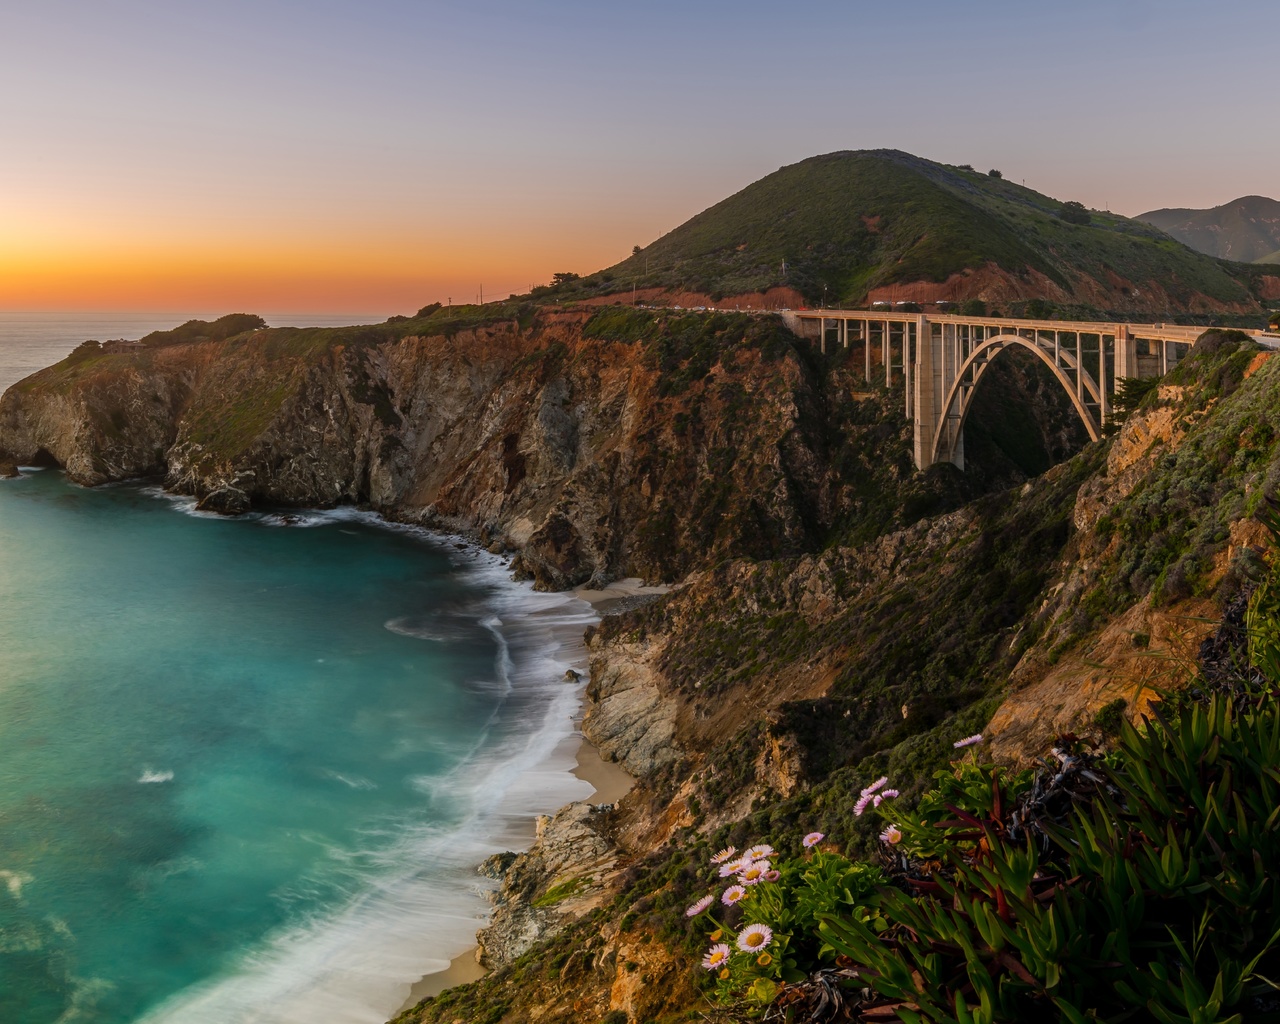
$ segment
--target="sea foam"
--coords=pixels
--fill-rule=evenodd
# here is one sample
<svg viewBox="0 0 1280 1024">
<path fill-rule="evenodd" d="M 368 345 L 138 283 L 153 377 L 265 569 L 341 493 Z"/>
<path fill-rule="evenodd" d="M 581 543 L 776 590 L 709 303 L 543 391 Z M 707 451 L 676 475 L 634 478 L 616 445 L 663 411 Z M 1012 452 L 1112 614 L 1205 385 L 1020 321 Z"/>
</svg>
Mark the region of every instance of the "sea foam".
<svg viewBox="0 0 1280 1024">
<path fill-rule="evenodd" d="M 222 976 L 170 998 L 138 1024 L 183 1024 L 191 1020 L 219 1024 L 380 1024 L 394 1015 L 422 975 L 447 968 L 450 960 L 473 945 L 475 932 L 489 914 L 485 896 L 494 884 L 476 874 L 475 867 L 490 854 L 528 845 L 536 816 L 591 795 L 591 786 L 571 774 L 579 739 L 575 723 L 583 688 L 563 682 L 566 669 L 585 669 L 582 630 L 599 619 L 589 605 L 569 595 L 536 593 L 528 583 L 514 583 L 502 558 L 415 527 L 393 524 L 366 512 L 341 510 L 301 513 L 290 527 L 351 520 L 415 534 L 444 553 L 490 597 L 474 622 L 492 634 L 497 648 L 492 682 L 500 699 L 480 740 L 463 760 L 446 775 L 409 780 L 429 799 L 465 809 L 459 824 L 418 826 L 371 855 L 378 867 L 346 904 L 277 932 Z M 396 629 L 420 637 L 429 630 Z"/>
</svg>

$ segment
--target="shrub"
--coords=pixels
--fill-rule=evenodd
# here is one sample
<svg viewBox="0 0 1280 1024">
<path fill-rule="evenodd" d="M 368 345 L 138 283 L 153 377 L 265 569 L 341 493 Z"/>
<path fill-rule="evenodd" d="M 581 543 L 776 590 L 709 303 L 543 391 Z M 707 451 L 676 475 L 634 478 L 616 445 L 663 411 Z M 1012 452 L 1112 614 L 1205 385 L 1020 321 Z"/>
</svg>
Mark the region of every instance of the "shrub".
<svg viewBox="0 0 1280 1024">
<path fill-rule="evenodd" d="M 1066 201 L 1057 212 L 1058 218 L 1067 223 L 1078 225 L 1088 225 L 1091 221 L 1091 214 L 1081 203 L 1074 201 Z"/>
<path fill-rule="evenodd" d="M 774 850 L 769 845 L 753 846 L 740 856 L 731 846 L 713 858 L 709 873 L 723 889 L 705 896 L 685 912 L 710 927 L 710 946 L 703 958 L 703 966 L 715 975 L 717 995 L 723 1003 L 745 998 L 761 1006 L 773 1002 L 781 984 L 802 981 L 824 963 L 831 964 L 835 954 L 821 942 L 819 919 L 838 910 L 858 916 L 863 903 L 885 880 L 881 869 L 817 847 L 823 837 L 815 832 L 804 839 L 808 851 L 803 858 L 791 858 L 773 867 Z"/>
<path fill-rule="evenodd" d="M 1124 712 L 1127 707 L 1127 701 L 1122 697 L 1104 704 L 1096 713 L 1094 717 L 1094 725 L 1107 736 L 1117 736 L 1121 731 L 1125 720 Z"/>
</svg>

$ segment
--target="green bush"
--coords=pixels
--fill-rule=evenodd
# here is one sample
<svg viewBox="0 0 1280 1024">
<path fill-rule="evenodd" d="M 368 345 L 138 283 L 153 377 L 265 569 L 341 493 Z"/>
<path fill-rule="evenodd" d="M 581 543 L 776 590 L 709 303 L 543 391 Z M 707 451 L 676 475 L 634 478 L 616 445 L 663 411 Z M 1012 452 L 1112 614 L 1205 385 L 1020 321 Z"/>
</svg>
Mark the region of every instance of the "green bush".
<svg viewBox="0 0 1280 1024">
<path fill-rule="evenodd" d="M 819 923 L 824 916 L 840 910 L 857 915 L 866 900 L 886 880 L 879 867 L 852 861 L 837 853 L 817 848 L 822 836 L 815 833 L 805 839 L 807 854 L 772 865 L 773 849 L 767 845 L 750 848 L 736 860 L 730 860 L 737 852 L 731 846 L 713 858 L 708 874 L 718 887 L 685 912 L 708 926 L 711 945 L 703 958 L 703 966 L 715 976 L 717 995 L 723 1003 L 745 998 L 758 1005 L 771 1004 L 782 985 L 804 980 L 814 970 L 834 959 L 834 952 L 821 941 Z M 754 933 L 758 946 L 752 949 L 748 938 Z M 741 870 L 716 878 L 736 866 Z"/>
<path fill-rule="evenodd" d="M 1124 712 L 1127 707 L 1127 701 L 1123 698 L 1118 698 L 1102 706 L 1094 716 L 1094 723 L 1096 727 L 1108 736 L 1115 736 L 1121 732 L 1124 721 Z"/>
</svg>

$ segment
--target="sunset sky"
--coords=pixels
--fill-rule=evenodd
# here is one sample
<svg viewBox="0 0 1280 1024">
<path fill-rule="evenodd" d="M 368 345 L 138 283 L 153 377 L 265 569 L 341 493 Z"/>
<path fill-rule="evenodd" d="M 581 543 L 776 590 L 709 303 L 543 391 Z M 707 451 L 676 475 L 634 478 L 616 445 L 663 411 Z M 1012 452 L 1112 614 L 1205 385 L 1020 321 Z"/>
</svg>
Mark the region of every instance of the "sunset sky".
<svg viewBox="0 0 1280 1024">
<path fill-rule="evenodd" d="M 1132 215 L 1161 206 L 1212 206 L 1252 192 L 1280 198 L 1280 141 L 1275 114 L 1280 5 L 1273 0 L 906 3 L 667 0 L 628 3 L 398 0 L 200 0 L 49 0 L 0 6 L 0 309 L 410 312 L 429 301 L 506 295 L 566 269 L 584 273 L 615 262 L 701 210 L 784 164 L 837 149 L 895 147 L 941 161 L 991 167 L 1050 195 Z"/>
</svg>

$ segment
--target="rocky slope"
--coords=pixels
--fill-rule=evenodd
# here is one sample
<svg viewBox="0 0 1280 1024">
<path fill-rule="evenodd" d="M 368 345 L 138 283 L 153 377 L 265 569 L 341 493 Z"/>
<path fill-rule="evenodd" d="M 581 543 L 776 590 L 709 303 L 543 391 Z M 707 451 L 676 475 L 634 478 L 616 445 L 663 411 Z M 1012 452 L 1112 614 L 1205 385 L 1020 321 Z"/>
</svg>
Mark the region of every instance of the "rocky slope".
<svg viewBox="0 0 1280 1024">
<path fill-rule="evenodd" d="M 811 827 L 855 850 L 874 847 L 868 826 L 849 810 L 860 787 L 884 773 L 909 797 L 954 757 L 956 737 L 984 730 L 996 758 L 1025 763 L 1065 730 L 1107 743 L 1119 715 L 1139 716 L 1159 687 L 1181 686 L 1193 673 L 1200 644 L 1247 589 L 1261 534 L 1249 515 L 1261 496 L 1280 485 L 1280 362 L 1238 338 L 1209 336 L 1171 379 L 1151 392 L 1117 435 L 1022 486 L 859 544 L 781 560 L 736 560 L 696 573 L 681 590 L 645 608 L 606 619 L 593 636 L 591 734 L 643 778 L 607 821 L 623 867 L 608 904 L 548 929 L 540 943 L 484 980 L 406 1012 L 401 1021 L 672 1021 L 718 1019 L 696 996 L 696 938 L 684 924 L 681 908 L 702 892 L 698 867 L 716 846 L 766 840 L 788 853 Z M 652 734 L 673 738 L 658 757 Z"/>
<path fill-rule="evenodd" d="M 1208 210 L 1180 209 L 1162 209 L 1139 215 L 1136 219 L 1153 225 L 1185 244 L 1208 255 L 1240 262 L 1280 262 L 1280 202 L 1263 196 L 1247 196 Z"/>
</svg>

